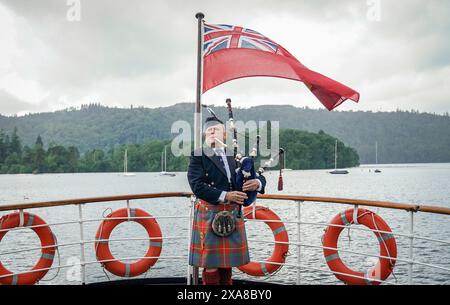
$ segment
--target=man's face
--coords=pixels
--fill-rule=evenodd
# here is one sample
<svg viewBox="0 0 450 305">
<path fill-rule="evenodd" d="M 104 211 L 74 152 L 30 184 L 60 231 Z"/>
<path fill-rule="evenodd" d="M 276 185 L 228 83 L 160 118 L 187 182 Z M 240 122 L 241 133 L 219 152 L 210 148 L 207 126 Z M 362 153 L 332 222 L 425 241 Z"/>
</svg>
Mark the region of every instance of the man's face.
<svg viewBox="0 0 450 305">
<path fill-rule="evenodd" d="M 207 128 L 205 131 L 205 136 L 206 144 L 210 147 L 220 147 L 223 145 L 219 142 L 215 140 L 217 139 L 222 142 L 225 143 L 226 138 L 226 134 L 224 125 L 222 124 L 217 124 Z"/>
</svg>

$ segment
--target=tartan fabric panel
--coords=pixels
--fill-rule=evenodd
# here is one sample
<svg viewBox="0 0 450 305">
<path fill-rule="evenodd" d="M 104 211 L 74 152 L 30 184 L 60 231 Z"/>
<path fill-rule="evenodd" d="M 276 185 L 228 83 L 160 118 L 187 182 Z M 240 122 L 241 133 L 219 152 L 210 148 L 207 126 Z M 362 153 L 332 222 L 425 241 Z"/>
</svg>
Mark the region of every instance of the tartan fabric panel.
<svg viewBox="0 0 450 305">
<path fill-rule="evenodd" d="M 238 206 L 221 204 L 217 205 L 210 204 L 202 200 L 196 202 L 192 231 L 192 238 L 190 247 L 189 260 L 190 265 L 206 268 L 227 268 L 236 267 L 247 264 L 250 260 L 249 255 L 243 215 L 241 218 L 236 218 L 236 229 L 229 237 L 220 237 L 215 234 L 212 229 L 211 224 L 217 212 L 225 210 L 232 212 L 235 217 L 238 213 Z"/>
</svg>

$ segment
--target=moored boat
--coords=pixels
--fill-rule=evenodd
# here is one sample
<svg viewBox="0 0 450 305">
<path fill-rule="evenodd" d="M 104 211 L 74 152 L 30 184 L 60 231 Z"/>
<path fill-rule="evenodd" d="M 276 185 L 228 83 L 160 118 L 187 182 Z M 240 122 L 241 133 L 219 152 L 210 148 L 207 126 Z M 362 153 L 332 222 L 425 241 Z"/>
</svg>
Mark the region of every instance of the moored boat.
<svg viewBox="0 0 450 305">
<path fill-rule="evenodd" d="M 331 174 L 340 175 L 344 175 L 349 174 L 349 171 L 345 170 L 338 170 L 337 167 L 337 150 L 338 140 L 336 140 L 335 145 L 335 168 L 334 170 L 329 172 Z"/>
<path fill-rule="evenodd" d="M 168 176 L 172 177 L 176 176 L 176 174 L 171 172 L 167 172 L 167 149 L 165 145 L 164 150 L 161 155 L 161 170 L 160 175 L 163 176 Z"/>
</svg>

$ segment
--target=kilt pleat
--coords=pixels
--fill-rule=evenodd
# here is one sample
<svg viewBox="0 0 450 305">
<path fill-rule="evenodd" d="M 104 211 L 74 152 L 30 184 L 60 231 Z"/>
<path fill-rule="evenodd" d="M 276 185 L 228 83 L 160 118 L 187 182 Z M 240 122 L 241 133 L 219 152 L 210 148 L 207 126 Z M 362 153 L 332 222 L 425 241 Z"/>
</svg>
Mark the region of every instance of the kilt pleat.
<svg viewBox="0 0 450 305">
<path fill-rule="evenodd" d="M 238 213 L 238 206 L 234 204 L 230 205 L 226 204 L 213 205 L 202 200 L 198 200 L 195 205 L 194 216 L 192 230 L 192 236 L 189 255 L 189 264 L 195 266 L 205 268 L 225 268 L 236 267 L 247 264 L 250 260 L 243 216 L 242 218 L 236 218 L 236 229 L 229 237 L 222 237 L 218 236 L 213 232 L 211 224 L 217 212 L 226 210 L 231 212 L 235 217 Z"/>
</svg>

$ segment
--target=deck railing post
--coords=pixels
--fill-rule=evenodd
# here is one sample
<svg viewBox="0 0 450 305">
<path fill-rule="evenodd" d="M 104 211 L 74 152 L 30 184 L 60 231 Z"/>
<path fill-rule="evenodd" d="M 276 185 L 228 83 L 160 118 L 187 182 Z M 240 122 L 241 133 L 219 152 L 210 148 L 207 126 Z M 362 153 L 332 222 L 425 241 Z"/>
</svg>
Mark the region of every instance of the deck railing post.
<svg viewBox="0 0 450 305">
<path fill-rule="evenodd" d="M 413 254 L 414 228 L 414 211 L 411 211 L 410 214 L 410 238 L 409 253 L 409 257 L 410 263 L 409 261 L 408 277 L 408 281 L 409 285 L 412 285 L 413 281 L 412 279 L 413 277 Z"/>
<path fill-rule="evenodd" d="M 195 204 L 195 197 L 191 195 L 189 208 L 188 229 L 188 239 L 187 237 L 188 242 L 187 247 L 188 251 L 187 260 L 187 285 L 198 285 L 198 268 L 194 267 L 189 264 L 189 257 L 190 249 L 192 234 L 192 228 L 193 216 Z"/>
<path fill-rule="evenodd" d="M 297 279 L 296 284 L 300 286 L 301 280 L 301 267 L 300 269 L 301 261 L 301 248 L 300 244 L 301 240 L 301 207 L 302 201 L 296 201 L 297 205 Z"/>
<path fill-rule="evenodd" d="M 78 204 L 79 214 L 79 219 L 80 239 L 80 248 L 81 268 L 81 280 L 82 284 L 86 284 L 86 274 L 85 257 L 84 238 L 83 221 L 82 204 Z"/>
</svg>

